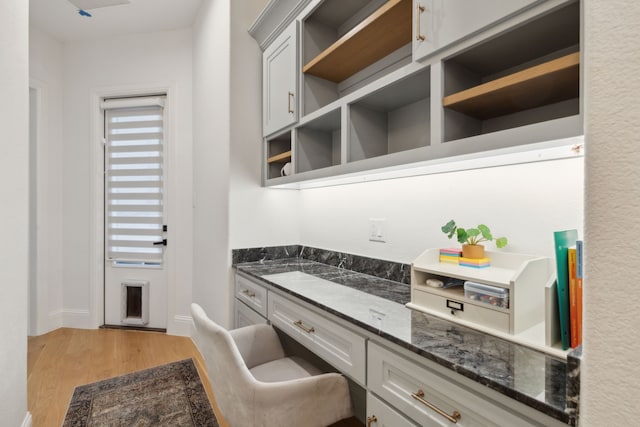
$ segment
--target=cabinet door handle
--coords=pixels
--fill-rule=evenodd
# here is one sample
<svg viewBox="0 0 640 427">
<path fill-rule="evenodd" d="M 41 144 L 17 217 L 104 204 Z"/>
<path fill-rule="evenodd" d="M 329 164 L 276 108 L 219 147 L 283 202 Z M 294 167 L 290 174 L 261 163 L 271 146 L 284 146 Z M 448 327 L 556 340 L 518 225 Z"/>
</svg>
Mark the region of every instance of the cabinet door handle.
<svg viewBox="0 0 640 427">
<path fill-rule="evenodd" d="M 421 34 L 421 29 L 420 20 L 421 14 L 425 12 L 425 7 L 423 6 L 419 3 L 417 3 L 416 8 L 416 40 L 420 41 L 424 41 L 427 40 L 425 36 Z"/>
<path fill-rule="evenodd" d="M 377 423 L 377 417 L 374 415 L 370 416 L 372 417 L 367 417 L 367 427 L 371 427 L 372 423 Z"/>
<path fill-rule="evenodd" d="M 423 390 L 419 389 L 417 393 L 412 393 L 410 396 L 434 411 L 448 420 L 452 423 L 457 423 L 461 418 L 461 414 L 457 411 L 455 411 L 450 415 L 435 405 L 425 400 L 424 397 L 425 395 Z"/>
<path fill-rule="evenodd" d="M 255 297 L 255 293 L 246 289 L 244 290 L 241 291 L 241 292 L 250 298 L 254 298 Z"/>
<path fill-rule="evenodd" d="M 294 110 L 292 108 L 291 100 L 294 98 L 294 93 L 290 92 L 288 92 L 288 113 L 294 114 Z"/>
<path fill-rule="evenodd" d="M 294 325 L 306 332 L 310 334 L 315 332 L 315 331 L 314 327 L 308 327 L 304 325 L 302 320 L 298 320 L 292 323 L 294 324 Z"/>
</svg>

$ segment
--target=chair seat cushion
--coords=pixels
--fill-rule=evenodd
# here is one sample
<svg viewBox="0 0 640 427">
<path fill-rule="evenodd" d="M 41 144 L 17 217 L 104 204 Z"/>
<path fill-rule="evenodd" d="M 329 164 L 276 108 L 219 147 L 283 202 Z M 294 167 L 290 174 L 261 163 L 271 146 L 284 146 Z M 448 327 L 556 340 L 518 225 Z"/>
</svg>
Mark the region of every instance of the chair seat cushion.
<svg viewBox="0 0 640 427">
<path fill-rule="evenodd" d="M 256 380 L 263 382 L 274 382 L 292 380 L 321 374 L 322 372 L 312 364 L 301 358 L 293 356 L 279 359 L 253 367 L 250 371 Z"/>
</svg>

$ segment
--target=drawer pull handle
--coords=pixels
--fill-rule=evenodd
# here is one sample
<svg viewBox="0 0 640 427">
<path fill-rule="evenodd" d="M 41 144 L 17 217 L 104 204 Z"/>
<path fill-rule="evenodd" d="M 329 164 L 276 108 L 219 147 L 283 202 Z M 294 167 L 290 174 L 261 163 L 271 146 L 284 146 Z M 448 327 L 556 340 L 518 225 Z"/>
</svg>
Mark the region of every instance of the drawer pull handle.
<svg viewBox="0 0 640 427">
<path fill-rule="evenodd" d="M 246 289 L 244 290 L 241 291 L 241 292 L 246 295 L 250 298 L 254 298 L 255 297 L 255 293 Z"/>
<path fill-rule="evenodd" d="M 412 397 L 431 409 L 440 415 L 444 417 L 454 424 L 458 422 L 461 418 L 461 414 L 457 411 L 454 411 L 452 415 L 447 414 L 447 413 L 433 404 L 425 400 L 424 397 L 425 395 L 423 390 L 419 389 L 417 393 L 412 393 L 411 396 Z"/>
<path fill-rule="evenodd" d="M 372 417 L 367 417 L 367 427 L 371 427 L 372 423 L 377 423 L 377 417 L 374 415 L 370 416 Z"/>
<path fill-rule="evenodd" d="M 294 325 L 308 333 L 314 333 L 315 331 L 314 327 L 307 327 L 304 325 L 302 320 L 298 320 L 292 323 L 294 324 Z"/>
</svg>

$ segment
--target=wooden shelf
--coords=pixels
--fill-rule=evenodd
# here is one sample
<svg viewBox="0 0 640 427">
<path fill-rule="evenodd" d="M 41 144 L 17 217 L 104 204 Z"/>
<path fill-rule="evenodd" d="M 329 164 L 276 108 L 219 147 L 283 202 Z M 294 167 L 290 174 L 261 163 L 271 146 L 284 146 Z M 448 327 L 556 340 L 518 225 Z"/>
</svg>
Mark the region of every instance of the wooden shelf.
<svg viewBox="0 0 640 427">
<path fill-rule="evenodd" d="M 390 0 L 381 7 L 308 63 L 303 68 L 303 72 L 335 82 L 340 82 L 386 56 L 401 47 L 411 42 L 412 32 L 412 0 Z"/>
<path fill-rule="evenodd" d="M 291 157 L 292 153 L 291 150 L 272 156 L 267 159 L 267 163 L 271 164 L 272 163 L 286 163 L 290 161 L 291 161 Z"/>
<path fill-rule="evenodd" d="M 443 107 L 483 120 L 579 97 L 579 52 L 576 52 L 474 87 L 448 96 L 443 99 Z"/>
</svg>

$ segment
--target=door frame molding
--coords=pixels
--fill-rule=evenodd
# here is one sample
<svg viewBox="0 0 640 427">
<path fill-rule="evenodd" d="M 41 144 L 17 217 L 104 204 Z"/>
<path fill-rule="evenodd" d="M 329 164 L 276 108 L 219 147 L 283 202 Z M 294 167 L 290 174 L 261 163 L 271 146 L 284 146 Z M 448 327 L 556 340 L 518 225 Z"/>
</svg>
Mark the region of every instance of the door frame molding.
<svg viewBox="0 0 640 427">
<path fill-rule="evenodd" d="M 90 228 L 90 259 L 89 274 L 91 282 L 89 289 L 89 327 L 98 328 L 104 324 L 104 234 L 104 161 L 103 118 L 100 108 L 101 100 L 106 97 L 133 96 L 139 96 L 157 93 L 166 93 L 166 105 L 170 112 L 165 129 L 165 141 L 168 141 L 168 160 L 165 164 L 167 180 L 165 190 L 169 196 L 176 194 L 173 190 L 175 180 L 173 173 L 176 154 L 174 141 L 175 105 L 176 90 L 174 84 L 159 84 L 150 86 L 115 86 L 92 88 L 90 94 L 91 128 L 90 126 L 91 156 L 90 162 L 92 171 L 90 185 L 91 191 Z M 165 260 L 167 272 L 167 332 L 175 329 L 173 324 L 176 313 L 175 298 L 171 297 L 176 294 L 176 244 L 169 244 L 165 250 Z M 173 216 L 173 204 L 168 196 L 168 202 L 164 210 L 166 223 L 170 223 Z M 176 242 L 175 233 L 175 227 L 168 227 L 167 238 L 169 242 Z"/>
</svg>

